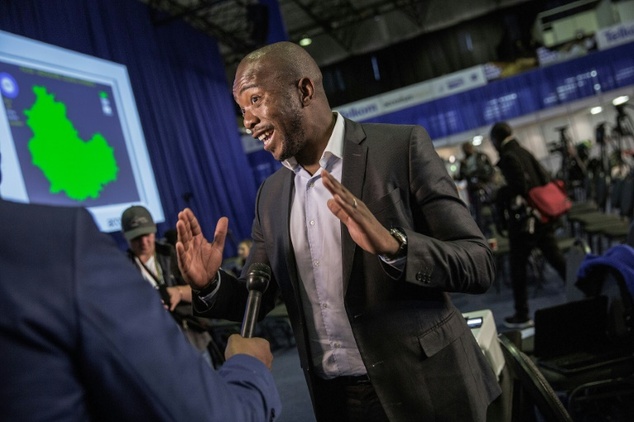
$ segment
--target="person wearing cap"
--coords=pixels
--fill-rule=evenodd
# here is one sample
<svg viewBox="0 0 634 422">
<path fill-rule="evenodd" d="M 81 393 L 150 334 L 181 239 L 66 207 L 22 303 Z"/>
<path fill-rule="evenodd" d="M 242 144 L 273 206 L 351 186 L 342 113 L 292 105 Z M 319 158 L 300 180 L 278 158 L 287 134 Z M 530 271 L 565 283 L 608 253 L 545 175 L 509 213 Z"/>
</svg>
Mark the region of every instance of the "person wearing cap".
<svg viewBox="0 0 634 422">
<path fill-rule="evenodd" d="M 145 279 L 157 289 L 165 287 L 169 295 L 169 299 L 166 304 L 172 312 L 181 301 L 191 302 L 191 289 L 180 275 L 174 248 L 170 245 L 156 241 L 157 228 L 149 210 L 142 206 L 136 205 L 128 208 L 123 213 L 121 219 L 121 225 L 124 236 L 128 243 L 129 247 L 127 251 L 128 256 L 137 266 Z"/>
<path fill-rule="evenodd" d="M 160 242 L 156 240 L 157 227 L 148 209 L 139 205 L 135 205 L 128 208 L 122 213 L 121 222 L 122 231 L 129 245 L 127 252 L 128 257 L 138 268 L 144 279 L 160 292 L 163 302 L 181 326 L 189 341 L 210 360 L 208 348 L 211 338 L 200 318 L 193 317 L 191 308 L 192 294 L 191 288 L 181 276 L 174 247 L 169 244 Z"/>
</svg>

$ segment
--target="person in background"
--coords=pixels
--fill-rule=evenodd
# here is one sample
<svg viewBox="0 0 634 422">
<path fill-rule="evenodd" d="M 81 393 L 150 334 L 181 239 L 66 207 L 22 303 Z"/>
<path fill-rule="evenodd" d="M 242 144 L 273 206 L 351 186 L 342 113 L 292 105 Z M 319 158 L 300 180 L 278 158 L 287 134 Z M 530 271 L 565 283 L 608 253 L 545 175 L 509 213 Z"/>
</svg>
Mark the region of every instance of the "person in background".
<svg viewBox="0 0 634 422">
<path fill-rule="evenodd" d="M 243 114 L 245 126 L 283 166 L 260 185 L 252 231 L 253 244 L 245 268 L 258 264 L 271 266 L 272 274 L 268 289 L 263 293 L 260 318 L 274 308 L 278 289 L 286 305 L 318 422 L 433 420 L 485 421 L 489 403 L 501 393 L 497 379 L 461 314 L 452 303 L 447 292 L 483 293 L 490 287 L 495 273 L 492 254 L 423 127 L 415 126 L 356 123 L 331 110 L 325 94 L 319 67 L 304 49 L 290 42 L 271 44 L 247 55 L 238 66 L 233 87 L 233 95 Z M 244 278 L 237 279 L 220 268 L 229 223 L 226 217 L 219 218 L 211 244 L 204 236 L 199 223 L 190 208 L 179 213 L 177 250 L 181 272 L 194 291 L 194 310 L 203 315 L 240 321 L 248 298 Z"/>
<path fill-rule="evenodd" d="M 239 258 L 242 260 L 243 266 L 249 254 L 252 243 L 253 243 L 251 239 L 244 239 L 239 243 L 238 248 L 238 254 Z"/>
<path fill-rule="evenodd" d="M 191 288 L 181 276 L 174 247 L 167 243 L 156 241 L 156 235 L 157 227 L 148 209 L 139 205 L 134 205 L 124 210 L 121 217 L 121 225 L 123 234 L 129 245 L 127 252 L 128 257 L 137 267 L 145 280 L 158 290 L 165 305 L 182 327 L 184 333 L 194 346 L 210 359 L 208 348 L 211 336 L 203 326 L 200 319 L 193 318 L 190 305 L 192 300 Z"/>
<path fill-rule="evenodd" d="M 16 203 L 0 199 L 0 303 L 0 349 L 3 355 L 0 370 L 0 416 L 5 421 L 238 421 L 274 421 L 281 411 L 280 399 L 270 370 L 273 358 L 267 341 L 260 338 L 245 339 L 238 335 L 232 336 L 225 351 L 226 363 L 217 372 L 188 344 L 152 289 L 129 264 L 110 236 L 99 232 L 90 214 L 84 209 Z"/>
<path fill-rule="evenodd" d="M 237 255 L 233 257 L 224 260 L 222 264 L 222 269 L 230 273 L 235 276 L 240 276 L 243 269 L 251 247 L 252 243 L 252 239 L 244 239 L 237 245 Z"/>
<path fill-rule="evenodd" d="M 191 302 L 191 287 L 183 280 L 179 270 L 175 250 L 170 244 L 157 242 L 156 237 L 157 228 L 149 211 L 144 206 L 136 205 L 128 208 L 122 213 L 121 220 L 122 231 L 129 246 L 127 253 L 130 260 L 137 266 L 143 276 L 155 289 L 165 288 L 167 295 L 164 299 L 170 310 L 174 310 L 181 301 Z"/>
<path fill-rule="evenodd" d="M 540 249 L 546 259 L 556 271 L 564 282 L 565 280 L 566 263 L 555 239 L 553 222 L 544 223 L 528 205 L 528 192 L 530 188 L 546 184 L 550 178 L 546 171 L 531 153 L 520 145 L 509 124 L 505 122 L 497 122 L 491 127 L 490 138 L 499 154 L 499 160 L 497 164 L 506 180 L 506 186 L 498 190 L 498 201 L 501 213 L 507 217 L 502 218 L 507 226 L 510 250 L 509 257 L 515 313 L 503 320 L 507 327 L 523 329 L 534 325 L 529 313 L 527 282 L 527 268 L 529 257 L 534 248 Z"/>
<path fill-rule="evenodd" d="M 467 183 L 467 191 L 471 212 L 476 222 L 484 234 L 488 236 L 490 233 L 483 215 L 483 207 L 487 205 L 490 201 L 488 184 L 492 181 L 495 175 L 494 171 L 494 167 L 486 154 L 476 151 L 471 141 L 467 141 L 461 145 L 465 157 L 460 161 L 458 180 L 465 180 Z"/>
</svg>

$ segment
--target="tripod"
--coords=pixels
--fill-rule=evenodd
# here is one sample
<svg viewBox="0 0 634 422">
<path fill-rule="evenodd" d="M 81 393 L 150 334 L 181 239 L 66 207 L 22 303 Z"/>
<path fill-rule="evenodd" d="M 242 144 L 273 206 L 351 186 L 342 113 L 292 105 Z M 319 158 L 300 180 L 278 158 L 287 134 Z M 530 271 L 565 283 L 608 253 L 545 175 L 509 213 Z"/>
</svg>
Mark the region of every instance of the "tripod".
<svg viewBox="0 0 634 422">
<path fill-rule="evenodd" d="M 585 163 L 581 160 L 573 143 L 567 132 L 568 125 L 555 128 L 559 133 L 559 140 L 551 143 L 549 146 L 550 153 L 559 152 L 562 156 L 561 167 L 556 176 L 563 180 L 570 196 L 575 200 L 586 199 L 581 197 L 582 186 L 587 172 Z"/>
</svg>

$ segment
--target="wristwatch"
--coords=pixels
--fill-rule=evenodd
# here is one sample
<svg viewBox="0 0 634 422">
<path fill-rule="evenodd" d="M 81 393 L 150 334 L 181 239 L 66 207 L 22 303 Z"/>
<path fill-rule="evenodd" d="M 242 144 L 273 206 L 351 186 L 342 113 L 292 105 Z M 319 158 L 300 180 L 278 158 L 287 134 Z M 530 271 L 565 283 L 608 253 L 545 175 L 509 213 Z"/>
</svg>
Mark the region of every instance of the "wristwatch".
<svg viewBox="0 0 634 422">
<path fill-rule="evenodd" d="M 399 248 L 395 254 L 385 254 L 381 256 L 387 260 L 394 260 L 400 258 L 405 257 L 407 253 L 407 236 L 402 228 L 391 228 L 389 231 L 390 235 L 396 239 L 399 244 Z"/>
</svg>

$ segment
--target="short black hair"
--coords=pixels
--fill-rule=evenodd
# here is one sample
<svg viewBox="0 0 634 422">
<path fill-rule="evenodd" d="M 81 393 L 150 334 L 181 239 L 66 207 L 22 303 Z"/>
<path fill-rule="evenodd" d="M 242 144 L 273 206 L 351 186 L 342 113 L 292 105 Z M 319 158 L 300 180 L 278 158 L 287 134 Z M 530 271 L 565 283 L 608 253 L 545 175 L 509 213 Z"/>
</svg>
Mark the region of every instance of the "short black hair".
<svg viewBox="0 0 634 422">
<path fill-rule="evenodd" d="M 492 141 L 496 142 L 501 142 L 508 137 L 512 135 L 512 129 L 508 123 L 504 122 L 496 122 L 493 126 L 490 132 L 490 137 Z"/>
</svg>

